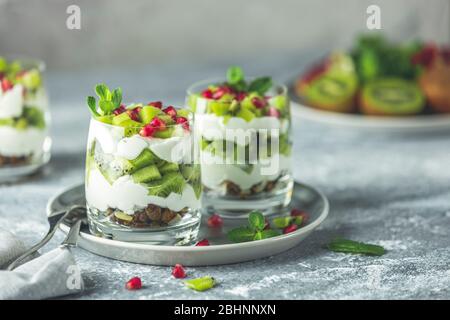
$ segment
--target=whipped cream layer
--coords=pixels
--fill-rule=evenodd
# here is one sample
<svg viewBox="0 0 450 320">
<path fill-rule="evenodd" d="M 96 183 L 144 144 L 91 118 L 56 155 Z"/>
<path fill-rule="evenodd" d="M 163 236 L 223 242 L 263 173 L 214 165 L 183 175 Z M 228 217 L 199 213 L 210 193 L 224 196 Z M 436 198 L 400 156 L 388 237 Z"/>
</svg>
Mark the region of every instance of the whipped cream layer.
<svg viewBox="0 0 450 320">
<path fill-rule="evenodd" d="M 240 140 L 235 138 L 233 134 L 227 133 L 227 130 L 233 131 L 234 133 L 239 134 L 239 129 L 244 134 L 250 132 L 250 130 L 266 130 L 269 135 L 272 129 L 279 130 L 279 134 L 283 134 L 288 132 L 290 124 L 288 119 L 281 119 L 274 117 L 256 117 L 248 122 L 242 118 L 236 117 L 229 118 L 226 122 L 225 118 L 214 114 L 196 114 L 196 128 L 203 137 L 208 140 L 223 140 L 234 141 L 240 145 L 247 144 L 252 140 L 250 139 Z"/>
<path fill-rule="evenodd" d="M 169 209 L 173 211 L 179 211 L 186 207 L 193 209 L 200 209 L 200 199 L 197 199 L 194 191 L 191 185 L 186 184 L 183 190 L 182 194 L 172 193 L 166 198 L 156 196 L 148 195 L 148 191 L 143 185 L 135 183 L 130 175 L 126 175 L 119 178 L 111 185 L 104 177 L 100 171 L 93 165 L 90 172 L 89 179 L 86 184 L 86 198 L 89 205 L 101 211 L 105 211 L 109 208 L 116 208 L 130 215 L 145 208 L 150 204 Z"/>
<path fill-rule="evenodd" d="M 21 116 L 23 109 L 24 105 L 23 90 L 23 86 L 19 84 L 14 86 L 13 88 L 5 92 L 4 93 L 0 87 L 0 118 L 13 118 Z"/>
<path fill-rule="evenodd" d="M 202 184 L 211 189 L 218 189 L 226 181 L 230 181 L 239 186 L 244 191 L 249 190 L 254 184 L 263 183 L 277 179 L 282 172 L 284 171 L 291 172 L 291 157 L 287 157 L 281 154 L 277 154 L 269 158 L 263 159 L 254 164 L 250 172 L 245 171 L 242 166 L 238 164 L 217 164 L 223 162 L 222 157 L 214 156 L 208 152 L 204 152 L 202 155 L 202 163 L 201 167 L 202 173 Z"/>
<path fill-rule="evenodd" d="M 149 148 L 159 158 L 169 162 L 179 163 L 189 158 L 191 151 L 191 147 L 192 143 L 190 134 L 180 130 L 175 130 L 173 137 L 164 139 L 152 137 L 143 137 L 137 134 L 130 137 L 125 137 L 123 128 L 103 124 L 95 120 L 91 120 L 90 131 L 88 141 L 89 146 L 94 139 L 99 143 L 104 153 L 119 156 L 129 160 L 135 159 L 145 148 Z"/>
<path fill-rule="evenodd" d="M 15 128 L 7 126 L 0 126 L 0 155 L 5 156 L 27 156 L 31 154 L 37 156 L 41 154 L 43 149 L 43 145 L 47 134 L 47 131 L 34 128 L 28 128 L 23 130 L 19 130 Z"/>
</svg>

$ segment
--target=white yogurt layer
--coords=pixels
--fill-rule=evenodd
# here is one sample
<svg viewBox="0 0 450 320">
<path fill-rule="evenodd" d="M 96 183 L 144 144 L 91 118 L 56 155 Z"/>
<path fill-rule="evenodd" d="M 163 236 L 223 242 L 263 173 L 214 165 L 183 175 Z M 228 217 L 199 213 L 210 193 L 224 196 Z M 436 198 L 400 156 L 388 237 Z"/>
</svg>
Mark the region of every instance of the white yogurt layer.
<svg viewBox="0 0 450 320">
<path fill-rule="evenodd" d="M 44 141 L 46 137 L 46 131 L 34 128 L 28 128 L 24 130 L 18 130 L 15 128 L 7 126 L 0 126 L 0 155 L 7 156 L 26 156 L 31 154 L 38 155 L 42 153 L 43 145 Z"/>
<path fill-rule="evenodd" d="M 11 118 L 18 117 L 22 114 L 23 110 L 24 103 L 23 94 L 23 85 L 16 85 L 10 90 L 3 92 L 0 87 L 0 118 Z"/>
<path fill-rule="evenodd" d="M 196 198 L 193 188 L 188 184 L 185 185 L 182 194 L 172 193 L 166 198 L 156 196 L 148 195 L 148 191 L 143 185 L 135 183 L 130 175 L 123 176 L 116 180 L 111 186 L 98 169 L 93 166 L 90 172 L 89 179 L 86 185 L 86 198 L 89 205 L 101 211 L 105 211 L 109 208 L 116 208 L 126 213 L 131 215 L 140 210 L 144 209 L 150 204 L 169 209 L 173 211 L 179 211 L 186 207 L 194 209 L 200 208 L 200 200 Z"/>
<path fill-rule="evenodd" d="M 215 189 L 220 188 L 221 184 L 226 181 L 230 181 L 239 186 L 244 191 L 248 190 L 254 185 L 263 182 L 272 181 L 278 178 L 282 171 L 291 171 L 291 157 L 287 157 L 283 155 L 278 154 L 270 158 L 259 161 L 253 165 L 253 170 L 249 173 L 245 171 L 237 164 L 219 164 L 222 158 L 212 155 L 208 152 L 204 152 L 202 155 L 202 163 L 201 167 L 202 175 L 202 184 L 211 189 Z"/>
<path fill-rule="evenodd" d="M 106 125 L 94 120 L 91 120 L 89 143 L 95 139 L 100 145 L 104 153 L 109 154 L 113 154 L 131 160 L 135 159 L 145 148 L 149 148 L 159 158 L 169 162 L 180 163 L 190 155 L 191 149 L 191 134 L 180 131 L 179 136 L 175 136 L 165 139 L 150 137 L 143 137 L 138 134 L 130 137 L 124 137 L 124 132 L 123 128 Z"/>
<path fill-rule="evenodd" d="M 274 129 L 279 130 L 280 135 L 286 133 L 289 129 L 289 120 L 285 119 L 281 119 L 274 117 L 256 117 L 248 122 L 241 118 L 237 117 L 232 117 L 225 124 L 224 118 L 213 114 L 196 114 L 196 128 L 203 137 L 208 140 L 232 140 L 241 145 L 248 144 L 250 140 L 245 141 L 243 140 L 235 139 L 233 132 L 238 133 L 240 132 L 237 130 L 242 130 L 243 134 L 252 130 L 268 130 L 268 134 L 270 134 L 270 130 Z M 232 132 L 227 132 L 227 130 L 236 130 Z"/>
</svg>

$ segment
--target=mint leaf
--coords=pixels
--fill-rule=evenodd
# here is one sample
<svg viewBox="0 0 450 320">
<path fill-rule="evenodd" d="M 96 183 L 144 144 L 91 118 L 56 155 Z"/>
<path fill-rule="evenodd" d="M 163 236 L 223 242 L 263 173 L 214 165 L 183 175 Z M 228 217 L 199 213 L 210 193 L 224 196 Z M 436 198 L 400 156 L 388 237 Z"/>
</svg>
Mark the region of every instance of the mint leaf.
<svg viewBox="0 0 450 320">
<path fill-rule="evenodd" d="M 363 254 L 367 255 L 380 256 L 386 253 L 386 250 L 382 247 L 377 245 L 369 244 L 364 243 L 346 239 L 338 238 L 329 243 L 327 246 L 328 249 L 335 252 L 339 252 L 355 254 Z"/>
<path fill-rule="evenodd" d="M 97 113 L 96 104 L 96 99 L 92 96 L 88 96 L 87 99 L 87 103 L 89 108 L 91 112 L 94 116 L 100 116 L 98 112 Z"/>
<path fill-rule="evenodd" d="M 99 106 L 103 112 L 104 115 L 108 115 L 108 114 L 112 113 L 115 108 L 114 109 L 114 105 L 112 101 L 102 100 L 99 101 Z"/>
<path fill-rule="evenodd" d="M 256 79 L 251 82 L 249 86 L 248 91 L 253 92 L 255 92 L 261 95 L 264 95 L 272 86 L 272 81 L 270 77 L 262 77 Z"/>
<path fill-rule="evenodd" d="M 119 107 L 122 101 L 122 89 L 119 87 L 114 90 L 112 94 L 112 101 L 115 109 Z"/>
<path fill-rule="evenodd" d="M 216 285 L 216 282 L 214 278 L 210 276 L 207 276 L 199 278 L 184 281 L 185 285 L 189 288 L 198 291 L 205 291 L 212 288 Z"/>
<path fill-rule="evenodd" d="M 244 80 L 244 74 L 241 68 L 237 66 L 232 66 L 228 68 L 227 73 L 227 80 L 228 84 L 233 85 L 237 84 L 242 81 Z"/>
<path fill-rule="evenodd" d="M 231 241 L 236 243 L 243 242 L 252 241 L 255 235 L 255 232 L 247 227 L 240 227 L 230 230 L 227 235 L 230 240 Z"/>
<path fill-rule="evenodd" d="M 250 228 L 255 231 L 261 231 L 264 229 L 265 225 L 265 219 L 262 213 L 258 211 L 252 211 L 249 215 L 248 219 Z"/>
<path fill-rule="evenodd" d="M 98 84 L 95 88 L 95 90 L 100 99 L 105 100 L 110 100 L 111 93 L 110 92 L 109 88 L 104 84 Z"/>
<path fill-rule="evenodd" d="M 261 239 L 265 239 L 273 237 L 278 236 L 281 234 L 279 231 L 268 229 L 270 230 L 264 230 L 260 232 Z"/>
</svg>

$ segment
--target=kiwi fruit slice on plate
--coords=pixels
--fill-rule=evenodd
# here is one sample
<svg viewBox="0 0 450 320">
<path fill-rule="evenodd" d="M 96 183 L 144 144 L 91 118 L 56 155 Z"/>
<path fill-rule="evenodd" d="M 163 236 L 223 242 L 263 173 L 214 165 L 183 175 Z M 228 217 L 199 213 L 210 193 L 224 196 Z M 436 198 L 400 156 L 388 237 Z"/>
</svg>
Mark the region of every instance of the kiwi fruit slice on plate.
<svg viewBox="0 0 450 320">
<path fill-rule="evenodd" d="M 422 112 L 425 106 L 425 97 L 417 84 L 411 81 L 395 78 L 381 78 L 372 81 L 364 86 L 360 95 L 360 106 L 361 110 L 364 114 L 373 115 L 400 116 L 417 114 Z"/>
<path fill-rule="evenodd" d="M 354 75 L 342 74 L 326 74 L 313 81 L 306 86 L 303 91 L 302 94 L 307 103 L 314 107 L 330 111 L 343 112 L 351 112 L 354 106 L 354 99 L 357 89 L 358 82 L 356 77 Z"/>
</svg>

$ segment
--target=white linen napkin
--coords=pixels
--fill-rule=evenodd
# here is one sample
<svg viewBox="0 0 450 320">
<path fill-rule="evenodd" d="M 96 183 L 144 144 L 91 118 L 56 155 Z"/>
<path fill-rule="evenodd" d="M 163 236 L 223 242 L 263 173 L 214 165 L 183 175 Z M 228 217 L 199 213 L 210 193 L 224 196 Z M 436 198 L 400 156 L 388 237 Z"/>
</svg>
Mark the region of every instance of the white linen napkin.
<svg viewBox="0 0 450 320">
<path fill-rule="evenodd" d="M 81 292 L 84 288 L 84 283 L 79 269 L 70 250 L 64 247 L 59 247 L 51 251 L 27 262 L 18 267 L 12 271 L 0 270 L 0 300 L 13 299 L 42 299 L 58 297 Z M 0 269 L 6 268 L 8 264 L 26 250 L 24 243 L 18 239 L 11 233 L 0 228 Z"/>
</svg>

